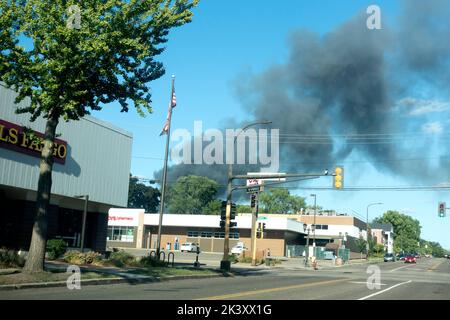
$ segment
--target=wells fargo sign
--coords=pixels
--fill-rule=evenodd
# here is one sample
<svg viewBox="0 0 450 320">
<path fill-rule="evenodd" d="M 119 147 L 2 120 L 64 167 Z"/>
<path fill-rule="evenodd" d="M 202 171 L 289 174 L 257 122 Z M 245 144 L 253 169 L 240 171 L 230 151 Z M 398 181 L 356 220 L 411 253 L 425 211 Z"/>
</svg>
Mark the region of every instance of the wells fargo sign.
<svg viewBox="0 0 450 320">
<path fill-rule="evenodd" d="M 34 131 L 33 132 L 34 137 L 25 131 L 23 127 L 17 125 L 0 119 L 0 147 L 31 155 L 36 157 L 40 157 L 43 146 L 43 142 L 44 134 Z M 67 154 L 67 142 L 56 138 L 53 153 L 53 158 L 55 162 L 64 164 Z"/>
</svg>

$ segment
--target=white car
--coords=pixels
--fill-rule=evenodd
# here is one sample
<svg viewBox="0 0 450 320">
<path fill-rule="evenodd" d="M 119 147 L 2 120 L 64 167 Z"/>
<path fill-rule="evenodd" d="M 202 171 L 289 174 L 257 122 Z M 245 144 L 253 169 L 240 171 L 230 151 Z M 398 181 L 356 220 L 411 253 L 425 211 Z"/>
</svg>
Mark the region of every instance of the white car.
<svg viewBox="0 0 450 320">
<path fill-rule="evenodd" d="M 192 243 L 188 242 L 187 243 L 183 243 L 180 248 L 180 251 L 183 252 L 197 252 L 197 248 L 199 248 L 197 244 L 196 243 Z"/>
<path fill-rule="evenodd" d="M 231 249 L 231 253 L 234 254 L 240 255 L 242 252 L 248 250 L 248 248 L 246 248 L 244 244 L 238 244 L 236 245 Z"/>
</svg>

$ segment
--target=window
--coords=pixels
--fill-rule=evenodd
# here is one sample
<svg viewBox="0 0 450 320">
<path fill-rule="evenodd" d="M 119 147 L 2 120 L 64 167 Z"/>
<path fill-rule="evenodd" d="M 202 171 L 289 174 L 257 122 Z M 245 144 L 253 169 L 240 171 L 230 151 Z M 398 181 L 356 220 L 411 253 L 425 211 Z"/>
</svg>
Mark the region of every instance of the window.
<svg viewBox="0 0 450 320">
<path fill-rule="evenodd" d="M 322 225 L 322 230 L 328 230 L 328 225 Z"/>
<path fill-rule="evenodd" d="M 134 240 L 134 234 L 135 228 L 133 227 L 113 226 L 109 226 L 107 232 L 107 241 L 133 242 Z"/>
<path fill-rule="evenodd" d="M 187 236 L 190 237 L 198 237 L 199 235 L 197 231 L 188 231 Z"/>
<path fill-rule="evenodd" d="M 211 238 L 213 234 L 212 232 L 201 232 L 201 233 L 200 237 L 207 238 Z"/>
</svg>

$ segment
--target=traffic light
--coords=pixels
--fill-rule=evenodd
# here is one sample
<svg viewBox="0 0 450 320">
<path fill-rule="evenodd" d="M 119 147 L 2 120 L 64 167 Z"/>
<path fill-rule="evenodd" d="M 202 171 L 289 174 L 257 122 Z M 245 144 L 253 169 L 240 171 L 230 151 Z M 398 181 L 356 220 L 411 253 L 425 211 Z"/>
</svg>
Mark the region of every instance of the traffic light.
<svg viewBox="0 0 450 320">
<path fill-rule="evenodd" d="M 231 204 L 230 219 L 230 220 L 234 220 L 236 215 L 236 205 L 237 204 L 233 203 Z"/>
<path fill-rule="evenodd" d="M 227 201 L 222 201 L 221 206 L 221 212 L 220 210 L 221 216 L 221 220 L 226 220 L 226 211 Z"/>
<path fill-rule="evenodd" d="M 438 209 L 438 213 L 439 217 L 444 218 L 442 217 L 446 217 L 446 203 L 444 202 L 440 202 L 439 205 Z"/>
<path fill-rule="evenodd" d="M 221 205 L 221 209 L 220 211 L 221 215 L 220 228 L 225 229 L 226 223 L 226 215 L 227 205 L 227 201 L 222 201 Z M 234 220 L 236 215 L 236 204 L 234 203 L 231 204 L 230 212 L 230 228 L 236 227 L 237 226 L 237 222 L 232 222 L 231 220 Z"/>
<path fill-rule="evenodd" d="M 344 186 L 344 178 L 343 180 L 344 174 L 344 168 L 341 166 L 337 166 L 335 169 L 333 177 L 333 188 L 338 189 L 342 189 Z"/>
<path fill-rule="evenodd" d="M 251 208 L 255 208 L 256 206 L 256 194 L 252 194 L 251 197 Z"/>
</svg>

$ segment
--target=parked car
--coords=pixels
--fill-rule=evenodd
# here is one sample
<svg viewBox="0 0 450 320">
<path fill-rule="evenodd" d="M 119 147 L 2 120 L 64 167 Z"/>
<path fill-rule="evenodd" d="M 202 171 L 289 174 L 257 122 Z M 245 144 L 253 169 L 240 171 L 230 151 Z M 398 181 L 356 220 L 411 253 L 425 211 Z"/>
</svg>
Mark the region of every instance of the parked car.
<svg viewBox="0 0 450 320">
<path fill-rule="evenodd" d="M 394 254 L 392 253 L 386 253 L 384 256 L 384 262 L 395 262 L 396 260 L 396 258 Z"/>
<path fill-rule="evenodd" d="M 403 254 L 399 254 L 397 257 L 398 260 L 403 261 L 404 261 L 406 256 Z"/>
<path fill-rule="evenodd" d="M 405 263 L 416 263 L 416 261 L 417 261 L 415 256 L 413 255 L 407 255 L 405 258 Z"/>
<path fill-rule="evenodd" d="M 234 254 L 240 255 L 243 252 L 249 249 L 242 243 L 238 243 L 238 244 L 234 246 L 231 250 L 231 253 Z"/>
<path fill-rule="evenodd" d="M 198 245 L 199 244 L 188 242 L 187 243 L 183 243 L 180 248 L 180 251 L 183 252 L 197 252 L 197 249 L 200 249 Z"/>
</svg>

